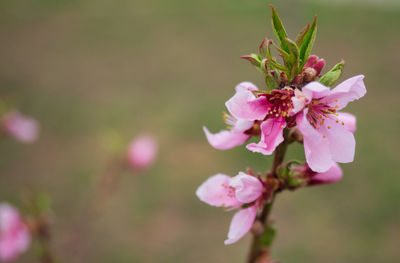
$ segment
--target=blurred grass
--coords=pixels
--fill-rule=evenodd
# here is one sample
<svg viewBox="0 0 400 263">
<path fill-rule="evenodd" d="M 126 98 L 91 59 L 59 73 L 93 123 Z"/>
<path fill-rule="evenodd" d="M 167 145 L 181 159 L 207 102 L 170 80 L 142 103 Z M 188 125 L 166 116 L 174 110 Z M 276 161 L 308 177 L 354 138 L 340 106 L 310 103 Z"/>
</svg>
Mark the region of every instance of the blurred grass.
<svg viewBox="0 0 400 263">
<path fill-rule="evenodd" d="M 0 94 L 20 107 L 22 111 L 39 119 L 42 125 L 42 136 L 35 145 L 26 146 L 10 141 L 0 141 L 0 199 L 16 201 L 25 189 L 46 190 L 52 195 L 55 215 L 54 242 L 58 254 L 68 262 L 243 262 L 249 245 L 247 238 L 232 246 L 223 245 L 232 213 L 225 213 L 201 203 L 194 195 L 197 186 L 209 176 L 219 172 L 234 175 L 248 166 L 263 173 L 270 167 L 270 158 L 245 151 L 242 147 L 224 152 L 212 149 L 205 140 L 200 127 L 205 124 L 214 132 L 223 127 L 221 116 L 225 101 L 232 95 L 234 86 L 245 79 L 262 86 L 262 78 L 252 67 L 237 57 L 255 51 L 264 36 L 272 36 L 267 1 L 185 1 L 179 0 L 163 1 L 25 0 L 17 1 L 5 0 L 0 3 L 0 33 L 3 37 L 0 43 Z M 273 213 L 279 230 L 274 255 L 283 262 L 313 262 L 394 263 L 399 261 L 400 212 L 399 141 L 398 78 L 400 9 L 396 7 L 349 4 L 327 4 L 296 1 L 274 2 L 292 37 L 317 13 L 319 21 L 319 31 L 314 52 L 327 60 L 329 68 L 343 57 L 347 62 L 343 79 L 358 74 L 366 74 L 367 96 L 347 108 L 358 116 L 357 149 L 355 163 L 343 165 L 346 177 L 335 185 L 287 193 L 279 197 Z M 70 226 L 82 209 L 90 193 L 91 183 L 99 177 L 112 156 L 104 148 L 101 139 L 110 131 L 118 131 L 125 141 L 144 130 L 152 131 L 159 136 L 161 152 L 157 164 L 147 174 L 126 176 L 112 199 L 104 205 L 104 215 L 95 219 L 88 218 L 84 223 L 89 232 L 80 236 L 79 243 L 72 246 L 64 241 L 71 231 Z M 293 146 L 289 153 L 290 158 L 302 158 L 301 146 Z M 32 262 L 29 254 L 21 258 L 20 262 Z"/>
</svg>

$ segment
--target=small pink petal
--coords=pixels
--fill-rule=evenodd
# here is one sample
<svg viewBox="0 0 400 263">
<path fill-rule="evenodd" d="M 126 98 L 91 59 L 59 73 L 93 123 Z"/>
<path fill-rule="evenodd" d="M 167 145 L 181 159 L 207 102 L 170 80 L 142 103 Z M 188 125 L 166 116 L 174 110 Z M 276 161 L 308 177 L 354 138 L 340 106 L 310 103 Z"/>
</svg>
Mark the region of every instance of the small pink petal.
<svg viewBox="0 0 400 263">
<path fill-rule="evenodd" d="M 314 174 L 311 178 L 310 184 L 313 185 L 317 185 L 328 184 L 333 183 L 338 181 L 342 178 L 343 174 L 342 170 L 338 164 L 336 163 L 334 163 L 330 169 L 325 172 Z"/>
<path fill-rule="evenodd" d="M 249 82 L 242 82 L 238 84 L 235 88 L 236 92 L 245 91 L 251 91 L 258 90 L 258 89 L 253 83 Z"/>
<path fill-rule="evenodd" d="M 295 96 L 292 97 L 293 109 L 290 113 L 293 115 L 296 114 L 302 110 L 305 106 L 308 100 L 307 99 L 304 95 L 299 89 L 295 89 L 295 93 L 294 91 Z"/>
<path fill-rule="evenodd" d="M 147 168 L 152 165 L 156 158 L 158 151 L 158 146 L 157 141 L 153 135 L 149 134 L 144 134 L 137 137 L 133 140 L 129 146 L 127 155 L 129 163 L 135 168 L 143 169 Z"/>
<path fill-rule="evenodd" d="M 259 143 L 251 143 L 246 146 L 248 150 L 255 152 L 261 153 L 265 155 L 270 155 L 280 143 L 284 141 L 283 134 L 283 130 L 286 125 L 286 120 L 282 117 L 278 117 L 280 118 L 269 119 L 265 121 L 260 125 L 261 131 L 261 139 Z"/>
<path fill-rule="evenodd" d="M 330 95 L 325 98 L 321 101 L 326 103 L 338 110 L 343 109 L 348 103 L 358 99 L 362 97 L 366 94 L 366 90 L 365 85 L 363 80 L 365 76 L 359 75 L 346 80 L 337 86 L 331 91 Z"/>
<path fill-rule="evenodd" d="M 223 174 L 218 174 L 209 178 L 204 182 L 199 187 L 196 192 L 197 197 L 202 201 L 210 205 L 220 207 L 237 207 L 243 204 L 237 200 L 235 196 L 235 193 L 233 188 L 229 186 L 231 177 Z"/>
<path fill-rule="evenodd" d="M 39 123 L 34 119 L 26 117 L 17 111 L 13 111 L 6 113 L 3 117 L 2 124 L 5 131 L 11 136 L 17 140 L 23 143 L 31 143 L 37 140 L 39 133 Z"/>
<path fill-rule="evenodd" d="M 263 119 L 267 112 L 267 108 L 268 103 L 265 97 L 255 98 L 254 94 L 250 91 L 246 90 L 244 91 L 240 91 L 236 93 L 233 97 L 226 102 L 226 106 L 229 111 L 232 115 L 238 119 L 253 120 Z"/>
<path fill-rule="evenodd" d="M 226 245 L 232 244 L 236 242 L 240 239 L 247 233 L 249 232 L 255 220 L 257 213 L 257 204 L 254 205 L 244 209 L 242 209 L 235 213 L 235 214 L 231 222 L 228 234 L 228 239 L 223 243 Z"/>
<path fill-rule="evenodd" d="M 331 155 L 329 146 L 329 142 L 326 138 L 324 139 L 322 134 L 321 134 L 313 127 L 310 124 L 306 118 L 306 115 L 309 109 L 305 109 L 305 110 L 297 115 L 296 120 L 297 125 L 299 129 L 303 136 L 303 140 L 304 144 L 305 154 L 307 162 L 311 169 L 316 172 L 324 172 L 328 170 L 334 163 Z"/>
<path fill-rule="evenodd" d="M 250 136 L 240 131 L 232 131 L 224 130 L 214 134 L 210 133 L 210 132 L 206 127 L 202 127 L 206 135 L 208 141 L 211 146 L 217 149 L 221 150 L 225 150 L 233 148 L 237 146 L 241 145 L 248 140 Z"/>
<path fill-rule="evenodd" d="M 243 203 L 250 203 L 254 201 L 259 198 L 263 191 L 263 186 L 261 182 L 256 177 L 248 175 L 242 172 L 241 172 L 236 176 L 230 179 L 230 186 L 236 189 L 235 190 L 236 199 Z"/>
<path fill-rule="evenodd" d="M 337 112 L 338 116 L 337 117 L 340 123 L 344 123 L 344 127 L 348 130 L 353 133 L 356 131 L 356 117 L 353 115 L 349 113 L 343 112 Z"/>
</svg>

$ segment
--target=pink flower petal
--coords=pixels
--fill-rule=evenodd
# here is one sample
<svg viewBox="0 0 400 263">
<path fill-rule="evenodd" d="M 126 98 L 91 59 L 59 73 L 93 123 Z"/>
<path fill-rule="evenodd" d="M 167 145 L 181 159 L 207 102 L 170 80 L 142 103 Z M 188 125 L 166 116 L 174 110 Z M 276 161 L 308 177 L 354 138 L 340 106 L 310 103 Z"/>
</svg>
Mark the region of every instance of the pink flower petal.
<svg viewBox="0 0 400 263">
<path fill-rule="evenodd" d="M 320 172 L 324 172 L 328 170 L 334 163 L 331 156 L 330 150 L 329 143 L 327 138 L 324 139 L 322 134 L 321 134 L 310 124 L 306 118 L 306 115 L 309 109 L 305 109 L 305 110 L 297 115 L 296 120 L 297 125 L 299 129 L 303 136 L 304 147 L 306 159 L 308 164 L 313 171 Z"/>
<path fill-rule="evenodd" d="M 330 89 L 327 87 L 318 82 L 312 82 L 303 87 L 302 92 L 307 99 L 309 101 L 311 101 L 313 99 L 318 99 L 326 96 L 330 94 Z"/>
<path fill-rule="evenodd" d="M 238 84 L 235 88 L 236 92 L 245 91 L 249 91 L 258 90 L 258 89 L 253 83 L 249 82 L 242 82 Z"/>
<path fill-rule="evenodd" d="M 247 141 L 250 136 L 240 131 L 232 131 L 224 130 L 214 134 L 210 133 L 210 132 L 206 127 L 202 127 L 206 135 L 208 141 L 211 146 L 217 149 L 221 150 L 225 150 L 230 149 L 243 144 L 243 143 Z"/>
<path fill-rule="evenodd" d="M 232 115 L 238 119 L 253 120 L 260 120 L 264 118 L 267 112 L 268 107 L 268 103 L 265 97 L 256 98 L 251 91 L 246 90 L 244 91 L 240 91 L 236 93 L 233 97 L 226 102 L 226 106 L 229 111 Z"/>
<path fill-rule="evenodd" d="M 308 100 L 305 96 L 299 89 L 295 89 L 294 94 L 296 95 L 291 98 L 293 104 L 293 108 L 292 112 L 289 112 L 293 115 L 296 114 L 302 110 L 305 106 Z"/>
<path fill-rule="evenodd" d="M 329 147 L 330 151 L 333 161 L 344 163 L 348 163 L 354 161 L 355 147 L 355 139 L 353 133 L 346 128 L 342 123 L 336 123 L 335 120 L 330 119 L 326 119 L 325 124 L 321 126 L 320 130 L 321 134 L 325 135 L 327 140 L 329 141 Z"/>
<path fill-rule="evenodd" d="M 204 202 L 210 205 L 220 207 L 237 207 L 243 204 L 237 200 L 235 196 L 235 193 L 233 188 L 229 186 L 231 177 L 223 174 L 218 174 L 209 178 L 197 189 L 196 194 L 199 199 Z"/>
<path fill-rule="evenodd" d="M 343 109 L 348 103 L 358 99 L 362 97 L 366 94 L 366 90 L 365 85 L 363 79 L 364 79 L 364 75 L 359 75 L 346 80 L 334 88 L 331 92 L 332 93 L 321 101 L 326 103 L 338 110 Z"/>
<path fill-rule="evenodd" d="M 338 181 L 342 178 L 343 174 L 342 170 L 338 164 L 336 163 L 334 163 L 330 169 L 325 172 L 321 173 L 318 173 L 313 176 L 312 177 L 310 183 L 312 185 L 317 185 L 328 184 L 333 183 Z"/>
<path fill-rule="evenodd" d="M 283 130 L 286 125 L 286 120 L 282 117 L 278 117 L 280 118 L 269 119 L 263 122 L 260 127 L 261 129 L 261 139 L 259 143 L 251 143 L 247 145 L 247 149 L 251 151 L 261 153 L 265 155 L 270 155 L 280 143 L 284 141 L 283 134 Z"/>
<path fill-rule="evenodd" d="M 356 117 L 353 115 L 349 113 L 343 112 L 337 112 L 338 116 L 337 117 L 340 123 L 344 122 L 344 127 L 348 130 L 353 133 L 356 131 Z"/>
<path fill-rule="evenodd" d="M 237 176 L 233 177 L 230 181 L 230 186 L 234 188 L 235 188 L 235 192 L 236 198 L 239 201 L 243 203 L 250 203 L 254 201 L 259 198 L 263 191 L 263 186 L 261 182 L 256 177 L 248 175 L 242 172 L 240 172 Z"/>
<path fill-rule="evenodd" d="M 254 205 L 244 209 L 242 209 L 235 213 L 235 214 L 231 222 L 228 234 L 228 239 L 223 243 L 226 245 L 232 244 L 236 242 L 240 239 L 247 233 L 248 233 L 252 226 L 255 220 L 257 213 L 257 204 Z"/>
</svg>

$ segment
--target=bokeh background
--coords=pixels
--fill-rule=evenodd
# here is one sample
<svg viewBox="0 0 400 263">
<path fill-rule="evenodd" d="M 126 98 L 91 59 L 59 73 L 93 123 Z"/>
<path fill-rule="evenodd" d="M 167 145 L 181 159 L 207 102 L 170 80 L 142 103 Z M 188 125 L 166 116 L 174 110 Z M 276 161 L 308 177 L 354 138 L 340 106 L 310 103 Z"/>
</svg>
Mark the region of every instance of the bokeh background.
<svg viewBox="0 0 400 263">
<path fill-rule="evenodd" d="M 47 192 L 52 198 L 53 220 L 53 248 L 62 262 L 244 262 L 250 241 L 248 236 L 230 247 L 223 244 L 232 214 L 201 203 L 194 194 L 196 187 L 209 176 L 219 172 L 233 175 L 247 167 L 264 173 L 270 166 L 271 158 L 248 152 L 242 146 L 226 152 L 216 150 L 208 145 L 201 128 L 205 123 L 213 132 L 223 128 L 221 117 L 225 102 L 233 93 L 236 84 L 245 79 L 263 87 L 262 76 L 238 56 L 256 51 L 264 36 L 271 36 L 269 1 L 210 0 L 194 1 L 172 0 L 112 0 L 1 0 L 0 5 L 0 96 L 40 121 L 42 130 L 40 139 L 32 145 L 23 145 L 11 140 L 1 140 L 0 145 L 0 199 L 19 205 L 25 192 Z M 344 57 L 346 64 L 343 79 L 358 74 L 365 74 L 368 93 L 363 99 L 352 104 L 346 109 L 358 116 L 357 147 L 354 163 L 342 165 L 345 173 L 342 182 L 332 185 L 301 190 L 280 195 L 272 212 L 279 232 L 272 253 L 283 262 L 314 262 L 391 263 L 400 262 L 400 229 L 399 116 L 400 6 L 397 1 L 372 1 L 273 1 L 292 38 L 317 13 L 319 17 L 319 32 L 313 53 L 326 59 L 328 69 Z M 100 204 L 102 212 L 95 215 L 86 214 L 85 208 L 95 184 L 121 149 L 131 138 L 144 131 L 153 132 L 159 138 L 160 152 L 156 164 L 145 173 L 125 172 L 114 194 Z M 290 147 L 289 158 L 303 158 L 301 146 Z M 18 262 L 35 262 L 32 250 L 20 258 Z"/>
</svg>

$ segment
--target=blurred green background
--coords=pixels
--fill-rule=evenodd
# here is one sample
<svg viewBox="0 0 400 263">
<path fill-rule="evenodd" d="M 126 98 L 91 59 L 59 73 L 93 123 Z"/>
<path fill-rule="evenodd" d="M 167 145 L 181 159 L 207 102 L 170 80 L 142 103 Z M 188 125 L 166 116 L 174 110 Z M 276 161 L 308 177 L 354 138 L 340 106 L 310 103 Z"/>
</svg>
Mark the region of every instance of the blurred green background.
<svg viewBox="0 0 400 263">
<path fill-rule="evenodd" d="M 263 87 L 262 75 L 238 57 L 255 51 L 264 36 L 271 36 L 269 1 L 210 0 L 194 1 L 172 0 L 110 0 L 1 0 L 0 8 L 0 96 L 18 107 L 24 113 L 38 119 L 42 127 L 41 137 L 35 144 L 26 146 L 10 140 L 0 141 L 0 198 L 17 204 L 25 192 L 45 191 L 53 197 L 53 247 L 63 262 L 245 262 L 250 236 L 231 246 L 223 245 L 232 214 L 199 202 L 194 193 L 198 185 L 208 177 L 219 172 L 234 175 L 247 167 L 263 173 L 270 168 L 271 158 L 246 151 L 243 147 L 223 152 L 209 147 L 201 128 L 205 124 L 213 131 L 224 128 L 221 117 L 225 101 L 232 96 L 236 84 L 247 79 Z M 273 256 L 285 263 L 310 262 L 399 263 L 400 228 L 399 117 L 400 5 L 392 1 L 315 1 L 273 1 L 292 38 L 318 13 L 319 31 L 313 53 L 325 58 L 329 69 L 343 57 L 347 62 L 342 80 L 356 74 L 366 74 L 367 95 L 345 109 L 358 116 L 357 147 L 354 163 L 342 165 L 345 174 L 343 180 L 337 184 L 285 193 L 278 198 L 273 213 L 278 229 L 278 236 L 274 246 Z M 102 212 L 95 216 L 86 215 L 84 211 L 94 184 L 115 156 L 115 144 L 128 143 L 130 139 L 145 130 L 157 134 L 160 144 L 160 153 L 156 164 L 146 174 L 125 173 L 117 189 L 107 202 L 102 203 Z M 301 146 L 290 147 L 289 157 L 303 158 Z M 20 258 L 18 262 L 34 262 L 32 250 Z"/>
</svg>

